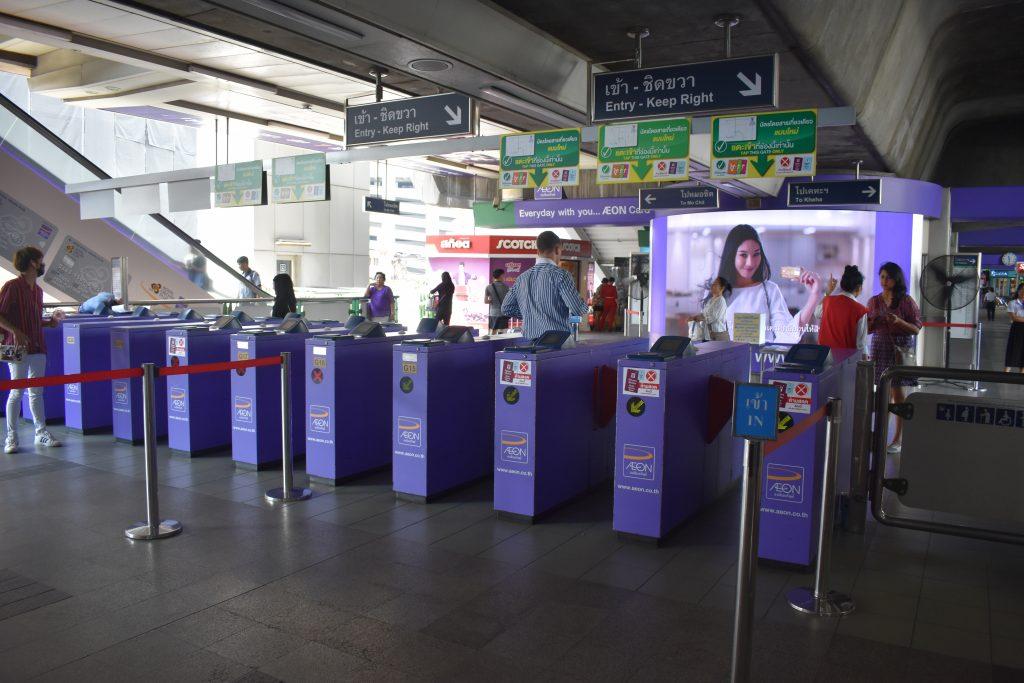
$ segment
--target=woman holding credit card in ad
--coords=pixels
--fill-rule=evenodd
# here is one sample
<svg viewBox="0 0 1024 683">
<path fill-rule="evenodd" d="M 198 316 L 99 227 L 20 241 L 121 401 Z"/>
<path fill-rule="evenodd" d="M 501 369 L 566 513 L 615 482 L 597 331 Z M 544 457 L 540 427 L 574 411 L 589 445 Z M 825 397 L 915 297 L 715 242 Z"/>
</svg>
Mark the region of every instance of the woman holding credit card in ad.
<svg viewBox="0 0 1024 683">
<path fill-rule="evenodd" d="M 790 313 L 782 291 L 777 284 L 771 281 L 771 269 L 758 233 L 751 225 L 742 224 L 736 226 L 730 231 L 723 248 L 718 275 L 733 284 L 733 293 L 728 306 L 726 317 L 730 335 L 733 339 L 733 320 L 736 313 L 766 313 L 766 342 L 798 343 L 811 324 L 817 306 L 823 297 L 821 277 L 817 273 L 798 267 L 782 267 L 781 277 L 800 283 L 808 288 L 808 297 L 796 316 Z"/>
</svg>

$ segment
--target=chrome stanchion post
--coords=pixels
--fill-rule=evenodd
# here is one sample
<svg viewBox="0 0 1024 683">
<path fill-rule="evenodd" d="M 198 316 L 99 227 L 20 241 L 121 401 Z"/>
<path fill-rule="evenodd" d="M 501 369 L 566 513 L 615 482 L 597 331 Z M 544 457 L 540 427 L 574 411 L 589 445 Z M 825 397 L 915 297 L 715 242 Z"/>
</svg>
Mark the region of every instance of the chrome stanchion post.
<svg viewBox="0 0 1024 683">
<path fill-rule="evenodd" d="M 982 346 L 982 324 L 979 320 L 975 328 L 972 369 L 976 371 L 982 371 L 982 358 L 981 348 Z M 975 379 L 973 383 L 973 391 L 977 392 L 982 391 L 979 380 Z"/>
<path fill-rule="evenodd" d="M 812 588 L 795 588 L 788 592 L 787 599 L 795 610 L 820 616 L 843 616 L 852 612 L 856 605 L 849 596 L 828 589 L 835 504 L 835 481 L 838 457 L 842 404 L 840 398 L 829 398 L 826 419 L 826 454 L 823 472 L 822 494 L 820 503 L 817 556 L 814 584 Z"/>
<path fill-rule="evenodd" d="M 740 530 L 737 569 L 737 584 L 734 620 L 731 677 L 733 683 L 749 681 L 752 644 L 753 616 L 755 595 L 760 509 L 760 474 L 763 446 L 761 442 L 746 440 L 744 447 L 744 476 L 742 484 Z"/>
<path fill-rule="evenodd" d="M 870 457 L 872 446 L 872 428 L 875 405 L 874 390 L 874 362 L 862 360 L 857 362 L 853 418 L 849 511 L 846 520 L 846 530 L 851 533 L 864 534 L 866 524 L 870 478 Z"/>
<path fill-rule="evenodd" d="M 146 363 L 142 365 L 143 372 L 142 383 L 144 447 L 147 515 L 147 522 L 139 522 L 125 530 L 126 537 L 133 540 L 152 540 L 174 536 L 182 531 L 182 525 L 176 520 L 160 520 L 158 494 L 158 480 L 156 456 L 155 400 L 156 369 L 154 363 Z"/>
<path fill-rule="evenodd" d="M 281 381 L 281 418 L 283 487 L 270 489 L 266 493 L 266 498 L 272 502 L 290 502 L 308 499 L 312 496 L 312 491 L 307 488 L 294 488 L 293 481 L 292 415 L 290 352 L 282 352 L 280 369 Z"/>
</svg>

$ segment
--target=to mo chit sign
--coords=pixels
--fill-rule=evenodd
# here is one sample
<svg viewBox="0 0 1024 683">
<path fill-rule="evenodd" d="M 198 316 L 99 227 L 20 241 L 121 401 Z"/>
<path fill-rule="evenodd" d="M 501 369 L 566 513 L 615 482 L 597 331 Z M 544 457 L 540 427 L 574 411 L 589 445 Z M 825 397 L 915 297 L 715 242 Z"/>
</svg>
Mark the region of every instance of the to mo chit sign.
<svg viewBox="0 0 1024 683">
<path fill-rule="evenodd" d="M 512 255 L 536 256 L 536 238 L 527 236 L 487 236 L 433 235 L 427 237 L 427 243 L 431 254 Z M 561 257 L 568 259 L 586 259 L 592 257 L 591 242 L 579 240 L 561 240 Z"/>
</svg>

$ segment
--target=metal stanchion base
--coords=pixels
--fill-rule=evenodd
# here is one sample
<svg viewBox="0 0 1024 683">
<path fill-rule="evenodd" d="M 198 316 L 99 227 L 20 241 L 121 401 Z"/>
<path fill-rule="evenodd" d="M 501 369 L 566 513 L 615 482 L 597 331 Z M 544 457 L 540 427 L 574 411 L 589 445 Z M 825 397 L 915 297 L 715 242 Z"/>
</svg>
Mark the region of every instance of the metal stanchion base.
<svg viewBox="0 0 1024 683">
<path fill-rule="evenodd" d="M 125 530 L 125 536 L 132 540 L 155 540 L 170 537 L 179 534 L 182 530 L 182 526 L 178 521 L 168 519 L 160 522 L 155 532 L 155 534 L 147 522 L 139 522 L 135 525 Z"/>
<path fill-rule="evenodd" d="M 293 488 L 285 490 L 282 486 L 268 490 L 264 496 L 271 502 L 291 502 L 309 499 L 312 495 L 311 489 L 307 488 Z"/>
<path fill-rule="evenodd" d="M 844 616 L 853 612 L 855 608 L 855 603 L 851 597 L 836 591 L 829 591 L 826 598 L 820 599 L 815 598 L 813 589 L 809 587 L 791 589 L 787 594 L 787 598 L 791 607 L 798 611 L 819 616 L 834 617 Z"/>
</svg>

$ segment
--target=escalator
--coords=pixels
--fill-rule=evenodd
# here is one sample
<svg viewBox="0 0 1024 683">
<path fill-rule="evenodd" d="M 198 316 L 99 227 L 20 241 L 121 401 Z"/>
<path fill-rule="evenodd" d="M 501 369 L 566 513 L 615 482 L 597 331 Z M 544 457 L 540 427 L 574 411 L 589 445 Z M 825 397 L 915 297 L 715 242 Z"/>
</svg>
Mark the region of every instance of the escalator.
<svg viewBox="0 0 1024 683">
<path fill-rule="evenodd" d="M 81 220 L 77 201 L 63 193 L 66 184 L 112 177 L 6 96 L 0 93 L 0 266 L 13 274 L 12 256 L 21 246 L 36 246 L 44 252 L 48 269 L 39 282 L 47 296 L 59 300 L 82 301 L 100 291 L 111 291 L 110 257 L 127 257 L 129 278 L 128 291 L 130 300 L 172 301 L 176 299 L 232 298 L 242 284 L 250 286 L 238 273 L 164 215 L 119 215 L 108 219 Z"/>
</svg>

